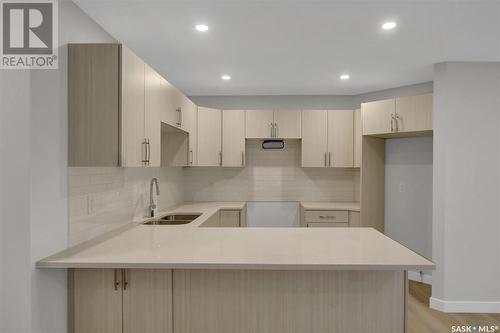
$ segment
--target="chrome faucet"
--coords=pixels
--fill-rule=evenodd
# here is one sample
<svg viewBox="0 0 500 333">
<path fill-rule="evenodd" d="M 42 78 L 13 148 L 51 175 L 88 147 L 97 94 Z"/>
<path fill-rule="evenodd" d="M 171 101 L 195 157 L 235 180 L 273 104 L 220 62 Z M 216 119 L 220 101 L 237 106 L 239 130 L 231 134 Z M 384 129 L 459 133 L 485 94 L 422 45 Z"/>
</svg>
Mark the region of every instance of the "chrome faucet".
<svg viewBox="0 0 500 333">
<path fill-rule="evenodd" d="M 157 185 L 156 186 L 156 194 L 158 195 L 160 194 L 158 181 L 157 178 L 152 178 L 151 182 L 150 183 L 150 204 L 148 208 L 149 215 L 150 217 L 154 217 L 156 206 L 156 205 L 153 199 L 153 184 Z"/>
</svg>

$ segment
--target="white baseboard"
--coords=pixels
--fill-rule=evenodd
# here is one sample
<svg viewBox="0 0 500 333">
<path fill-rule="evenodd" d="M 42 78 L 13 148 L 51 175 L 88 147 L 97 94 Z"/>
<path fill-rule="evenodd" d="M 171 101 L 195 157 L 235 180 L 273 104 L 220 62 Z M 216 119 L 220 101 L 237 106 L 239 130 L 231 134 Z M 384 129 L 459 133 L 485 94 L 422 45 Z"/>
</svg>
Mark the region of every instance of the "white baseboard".
<svg viewBox="0 0 500 333">
<path fill-rule="evenodd" d="M 432 284 L 432 276 L 429 274 L 423 274 L 421 275 L 419 271 L 408 271 L 408 279 L 414 281 L 420 282 L 426 284 Z"/>
<path fill-rule="evenodd" d="M 430 308 L 443 312 L 452 313 L 500 313 L 500 302 L 484 302 L 452 301 L 445 301 L 437 298 L 431 297 L 430 300 Z"/>
</svg>

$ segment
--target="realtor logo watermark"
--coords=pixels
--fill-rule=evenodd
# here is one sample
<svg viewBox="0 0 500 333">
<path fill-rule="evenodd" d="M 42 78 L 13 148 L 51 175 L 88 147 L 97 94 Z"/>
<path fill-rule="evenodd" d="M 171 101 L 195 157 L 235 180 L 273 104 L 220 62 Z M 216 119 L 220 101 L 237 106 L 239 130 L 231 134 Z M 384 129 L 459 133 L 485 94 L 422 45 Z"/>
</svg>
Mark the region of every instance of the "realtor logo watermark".
<svg viewBox="0 0 500 333">
<path fill-rule="evenodd" d="M 1 57 L 0 68 L 5 69 L 56 69 L 58 66 L 58 49 L 57 0 L 7 1 L 5 0 L 0 2 L 1 29 Z"/>
</svg>

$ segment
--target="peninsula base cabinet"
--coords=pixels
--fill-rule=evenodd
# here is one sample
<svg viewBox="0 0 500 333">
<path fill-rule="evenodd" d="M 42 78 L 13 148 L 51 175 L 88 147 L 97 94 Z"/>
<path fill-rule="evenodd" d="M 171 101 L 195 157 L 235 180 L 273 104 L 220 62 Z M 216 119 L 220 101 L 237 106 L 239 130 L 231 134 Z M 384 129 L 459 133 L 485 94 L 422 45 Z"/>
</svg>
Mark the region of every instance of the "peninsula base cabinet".
<svg viewBox="0 0 500 333">
<path fill-rule="evenodd" d="M 276 270 L 186 269 L 71 269 L 70 274 L 70 310 L 69 314 L 70 332 L 87 333 L 143 333 L 173 332 L 178 333 L 257 333 L 320 332 L 340 333 L 345 332 L 369 332 L 374 333 L 405 332 L 406 326 L 407 273 L 402 270 L 371 271 L 317 270 Z"/>
<path fill-rule="evenodd" d="M 68 324 L 69 332 L 80 333 L 104 333 L 173 332 L 172 311 L 172 271 L 157 269 L 152 270 L 142 269 L 70 269 L 68 277 L 69 316 Z"/>
</svg>

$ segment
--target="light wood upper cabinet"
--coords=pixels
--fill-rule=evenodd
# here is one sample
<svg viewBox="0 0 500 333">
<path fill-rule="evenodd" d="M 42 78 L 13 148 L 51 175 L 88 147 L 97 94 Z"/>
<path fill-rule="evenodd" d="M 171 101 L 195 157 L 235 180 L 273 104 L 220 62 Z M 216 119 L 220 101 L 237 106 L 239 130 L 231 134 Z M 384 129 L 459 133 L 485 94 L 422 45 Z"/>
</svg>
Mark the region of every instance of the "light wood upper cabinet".
<svg viewBox="0 0 500 333">
<path fill-rule="evenodd" d="M 180 107 L 182 102 L 182 95 L 171 83 L 164 79 L 163 84 L 164 95 L 166 99 L 166 106 L 162 113 L 162 121 L 172 126 L 176 127 L 181 128 L 182 122 L 182 116 Z"/>
<path fill-rule="evenodd" d="M 160 166 L 161 152 L 161 111 L 163 107 L 162 92 L 162 88 L 161 83 L 162 77 L 148 65 L 145 65 L 145 116 L 144 114 L 145 132 L 144 137 L 148 140 L 147 153 L 147 158 L 149 161 L 146 166 L 158 167 Z"/>
<path fill-rule="evenodd" d="M 245 110 L 224 110 L 222 113 L 222 166 L 227 167 L 241 167 L 245 166 Z"/>
<path fill-rule="evenodd" d="M 371 135 L 385 137 L 400 137 L 406 134 L 427 134 L 432 131 L 433 99 L 433 93 L 413 96 L 401 97 L 394 99 L 363 103 L 361 107 L 362 117 L 363 135 Z"/>
<path fill-rule="evenodd" d="M 397 123 L 397 132 L 412 132 L 431 131 L 433 128 L 432 120 L 433 114 L 433 93 L 429 94 L 424 94 L 420 95 L 396 98 L 395 103 Z"/>
<path fill-rule="evenodd" d="M 302 162 L 302 167 L 327 167 L 327 162 L 328 125 L 327 116 L 327 110 L 304 110 L 302 113 L 302 154 L 301 158 Z"/>
<path fill-rule="evenodd" d="M 122 45 L 122 74 L 121 81 L 122 85 L 121 126 L 121 166 L 128 167 L 136 167 L 144 165 L 146 151 L 145 138 L 145 63 L 131 51 L 126 47 Z"/>
<path fill-rule="evenodd" d="M 222 153 L 221 146 L 222 142 L 221 117 L 221 110 L 202 107 L 198 107 L 198 142 L 197 146 L 198 154 L 198 166 L 220 166 L 222 163 Z"/>
<path fill-rule="evenodd" d="M 272 137 L 274 117 L 273 110 L 245 110 L 246 122 L 246 138 L 253 139 L 263 139 Z"/>
<path fill-rule="evenodd" d="M 251 139 L 264 139 L 269 138 L 292 139 L 301 139 L 301 116 L 302 114 L 300 110 L 246 110 L 246 138 Z"/>
<path fill-rule="evenodd" d="M 354 112 L 354 134 L 353 132 L 354 137 L 353 139 L 354 145 L 353 150 L 354 148 L 353 155 L 354 155 L 353 160 L 353 166 L 359 168 L 361 165 L 361 158 L 362 146 L 361 148 L 362 140 L 362 131 L 361 114 L 361 110 L 357 108 Z"/>
<path fill-rule="evenodd" d="M 274 134 L 274 138 L 287 139 L 299 139 L 302 137 L 301 132 L 301 116 L 302 114 L 300 110 L 278 110 L 274 112 L 274 127 L 275 125 Z"/>
<path fill-rule="evenodd" d="M 328 112 L 328 167 L 353 167 L 353 110 L 332 110 Z"/>
<path fill-rule="evenodd" d="M 68 146 L 68 166 L 120 166 L 119 140 L 120 96 L 120 44 L 68 44 L 68 51 Z"/>
<path fill-rule="evenodd" d="M 371 135 L 391 133 L 395 130 L 394 118 L 395 110 L 395 99 L 386 99 L 388 100 L 374 101 L 375 102 L 362 103 L 361 107 L 363 130 L 363 135 Z"/>
<path fill-rule="evenodd" d="M 127 286 L 123 288 L 123 333 L 150 332 L 161 332 L 167 333 L 172 332 L 172 271 L 159 269 L 127 269 L 122 270 L 124 279 L 126 279 Z"/>
<path fill-rule="evenodd" d="M 197 125 L 197 106 L 193 102 L 188 99 L 189 103 L 186 103 L 186 107 L 184 109 L 183 114 L 185 126 L 187 131 L 189 135 L 188 140 L 188 154 L 189 152 L 188 161 L 188 166 L 197 166 L 197 136 L 198 132 Z"/>
</svg>

